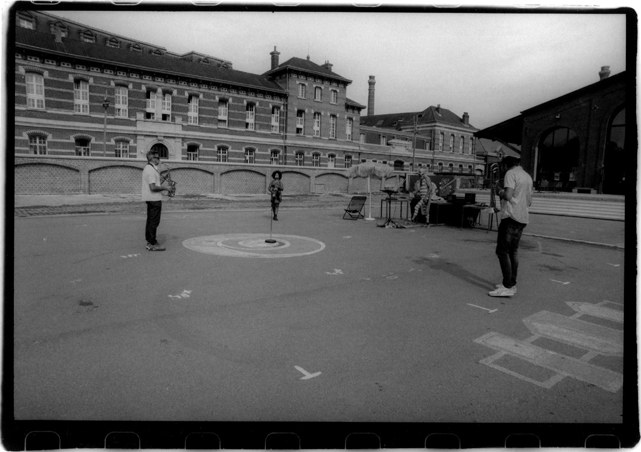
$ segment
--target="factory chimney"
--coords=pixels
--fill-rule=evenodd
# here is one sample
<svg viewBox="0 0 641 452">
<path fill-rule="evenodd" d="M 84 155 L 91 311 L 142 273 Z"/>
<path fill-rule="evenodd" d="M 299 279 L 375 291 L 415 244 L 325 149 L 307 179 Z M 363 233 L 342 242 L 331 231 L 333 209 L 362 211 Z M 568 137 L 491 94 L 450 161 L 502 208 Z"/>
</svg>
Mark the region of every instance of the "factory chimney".
<svg viewBox="0 0 641 452">
<path fill-rule="evenodd" d="M 368 96 L 367 116 L 373 116 L 375 113 L 375 76 L 370 76 L 368 81 L 369 85 Z"/>
<path fill-rule="evenodd" d="M 279 64 L 279 59 L 280 51 L 279 53 L 276 49 L 276 46 L 274 46 L 274 51 L 272 52 L 270 52 L 271 58 L 271 68 L 272 70 L 276 68 Z"/>
</svg>

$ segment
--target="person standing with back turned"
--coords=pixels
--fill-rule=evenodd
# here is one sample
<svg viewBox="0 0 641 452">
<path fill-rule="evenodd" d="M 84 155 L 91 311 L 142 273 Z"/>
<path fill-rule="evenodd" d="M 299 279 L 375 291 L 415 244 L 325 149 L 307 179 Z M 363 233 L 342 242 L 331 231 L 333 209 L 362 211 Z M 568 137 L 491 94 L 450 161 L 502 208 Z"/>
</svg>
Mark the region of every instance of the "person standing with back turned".
<svg viewBox="0 0 641 452">
<path fill-rule="evenodd" d="M 148 163 L 143 170 L 142 177 L 142 200 L 146 202 L 147 208 L 147 217 L 145 229 L 145 235 L 147 242 L 146 249 L 150 251 L 163 251 L 166 249 L 157 243 L 156 232 L 160 222 L 162 207 L 162 192 L 168 189 L 161 186 L 159 169 L 160 159 L 158 153 L 150 150 L 147 154 Z"/>
<path fill-rule="evenodd" d="M 496 252 L 500 265 L 503 277 L 502 283 L 497 285 L 495 290 L 488 292 L 491 297 L 510 297 L 516 294 L 516 287 L 518 267 L 518 247 L 523 230 L 529 222 L 529 208 L 532 202 L 533 182 L 531 176 L 520 167 L 520 160 L 511 156 L 506 156 L 501 163 L 503 167 L 508 169 L 504 179 L 504 189 L 498 191 L 498 195 L 501 200 L 501 210 L 499 214 L 501 219 L 498 230 Z"/>
</svg>

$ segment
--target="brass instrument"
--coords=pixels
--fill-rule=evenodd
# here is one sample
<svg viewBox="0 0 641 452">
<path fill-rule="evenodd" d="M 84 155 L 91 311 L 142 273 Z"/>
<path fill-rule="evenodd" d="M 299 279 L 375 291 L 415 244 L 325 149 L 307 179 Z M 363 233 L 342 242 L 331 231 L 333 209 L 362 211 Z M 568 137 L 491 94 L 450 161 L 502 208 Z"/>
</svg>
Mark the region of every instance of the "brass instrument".
<svg viewBox="0 0 641 452">
<path fill-rule="evenodd" d="M 163 165 L 163 167 L 167 170 L 163 170 L 160 174 L 160 175 L 163 180 L 163 182 L 167 182 L 168 185 L 167 190 L 167 196 L 170 197 L 174 197 L 176 193 L 176 183 L 171 177 L 170 169 L 167 165 Z"/>
</svg>

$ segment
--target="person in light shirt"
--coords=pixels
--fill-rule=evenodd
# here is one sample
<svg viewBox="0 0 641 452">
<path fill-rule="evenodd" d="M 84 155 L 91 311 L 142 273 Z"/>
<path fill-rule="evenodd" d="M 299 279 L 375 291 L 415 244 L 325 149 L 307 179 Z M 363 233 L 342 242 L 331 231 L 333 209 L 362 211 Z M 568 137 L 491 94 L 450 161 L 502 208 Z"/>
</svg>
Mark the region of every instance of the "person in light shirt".
<svg viewBox="0 0 641 452">
<path fill-rule="evenodd" d="M 501 165 L 507 169 L 504 180 L 504 188 L 498 191 L 498 195 L 501 201 L 501 209 L 499 213 L 500 222 L 498 232 L 496 251 L 503 277 L 502 283 L 497 285 L 495 290 L 488 292 L 491 297 L 510 297 L 516 294 L 517 290 L 516 286 L 519 261 L 518 260 L 518 247 L 523 230 L 529 222 L 529 208 L 532 202 L 533 184 L 531 176 L 520 167 L 520 160 L 515 157 L 508 156 L 502 159 Z"/>
<path fill-rule="evenodd" d="M 163 196 L 161 192 L 169 189 L 161 186 L 161 178 L 159 170 L 160 159 L 157 151 L 149 151 L 147 154 L 148 163 L 143 170 L 142 177 L 142 199 L 147 205 L 147 217 L 145 229 L 145 237 L 147 242 L 146 249 L 150 251 L 164 251 L 165 247 L 161 246 L 157 241 L 156 235 L 157 229 L 160 223 Z"/>
</svg>

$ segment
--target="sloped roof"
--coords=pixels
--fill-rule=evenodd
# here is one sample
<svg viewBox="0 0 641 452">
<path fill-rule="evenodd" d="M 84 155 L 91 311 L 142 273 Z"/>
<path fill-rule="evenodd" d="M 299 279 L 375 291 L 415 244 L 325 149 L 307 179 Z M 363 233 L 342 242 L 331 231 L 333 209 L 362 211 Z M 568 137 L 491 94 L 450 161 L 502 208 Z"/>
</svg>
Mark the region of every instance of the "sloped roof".
<svg viewBox="0 0 641 452">
<path fill-rule="evenodd" d="M 106 61 L 115 65 L 142 70 L 148 70 L 166 74 L 197 78 L 204 80 L 222 82 L 247 87 L 259 88 L 284 93 L 285 91 L 275 82 L 263 76 L 235 70 L 220 68 L 214 65 L 209 65 L 187 61 L 179 58 L 153 55 L 147 53 L 133 52 L 129 50 L 112 48 L 99 44 L 87 43 L 71 39 L 63 38 L 61 43 L 56 43 L 54 35 L 16 27 L 16 47 L 40 49 L 61 55 L 102 63 Z"/>
<path fill-rule="evenodd" d="M 441 107 L 431 106 L 424 110 L 419 112 L 405 112 L 389 114 L 362 116 L 359 124 L 372 127 L 396 129 L 401 123 L 404 127 L 413 126 L 415 116 L 420 115 L 417 119 L 417 125 L 439 123 L 450 124 L 458 126 L 468 127 L 472 130 L 478 130 L 470 124 L 466 126 L 461 118 L 449 110 Z"/>
<path fill-rule="evenodd" d="M 495 141 L 500 139 L 506 142 L 513 143 L 520 145 L 522 141 L 523 119 L 522 115 L 520 115 L 497 124 L 476 132 L 474 135 L 478 138 L 484 138 Z"/>
<path fill-rule="evenodd" d="M 532 113 L 537 110 L 542 109 L 549 108 L 552 104 L 572 98 L 578 97 L 587 93 L 590 93 L 602 87 L 618 83 L 626 83 L 626 71 L 607 77 L 596 82 L 555 98 L 534 106 L 522 111 L 521 114 L 526 115 Z"/>
<path fill-rule="evenodd" d="M 366 108 L 366 106 L 360 104 L 348 98 L 346 98 L 346 105 L 362 109 Z"/>
<path fill-rule="evenodd" d="M 498 151 L 502 152 L 504 156 L 512 156 L 520 158 L 520 154 L 514 150 L 507 146 L 497 141 L 493 141 L 489 139 L 483 138 L 478 138 L 477 143 L 476 154 L 480 156 L 481 155 L 495 155 Z M 511 142 L 511 146 L 520 149 L 520 145 L 517 145 Z"/>
<path fill-rule="evenodd" d="M 320 75 L 348 83 L 352 83 L 352 80 L 347 79 L 337 74 L 330 70 L 315 63 L 310 60 L 293 57 L 283 63 L 278 65 L 277 67 L 266 72 L 262 75 L 272 75 L 286 69 L 295 69 L 297 70 Z"/>
</svg>

